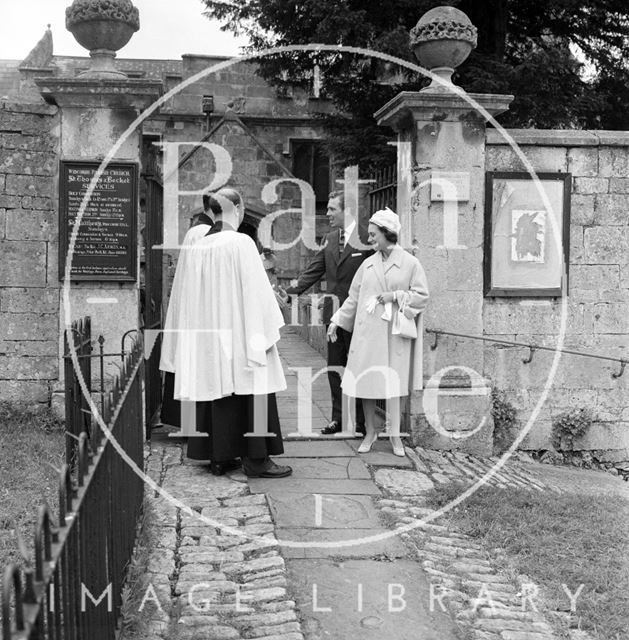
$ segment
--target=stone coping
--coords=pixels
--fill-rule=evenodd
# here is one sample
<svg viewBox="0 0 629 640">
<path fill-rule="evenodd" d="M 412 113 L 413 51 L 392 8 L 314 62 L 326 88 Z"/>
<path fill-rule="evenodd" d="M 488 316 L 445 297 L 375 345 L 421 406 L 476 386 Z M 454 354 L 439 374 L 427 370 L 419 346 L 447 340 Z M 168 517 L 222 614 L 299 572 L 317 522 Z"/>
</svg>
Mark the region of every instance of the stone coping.
<svg viewBox="0 0 629 640">
<path fill-rule="evenodd" d="M 456 92 L 445 89 L 441 90 L 403 91 L 399 93 L 373 114 L 378 125 L 392 126 L 395 130 L 409 128 L 414 120 L 443 120 L 449 118 L 458 118 L 462 112 L 474 111 L 475 107 L 470 100 L 481 106 L 490 114 L 494 116 L 507 111 L 515 96 L 510 95 L 471 93 L 467 93 L 456 87 L 461 93 Z M 440 113 L 435 118 L 435 111 Z M 484 119 L 479 113 L 479 118 Z"/>
<path fill-rule="evenodd" d="M 163 92 L 163 85 L 161 81 L 150 79 L 126 78 L 114 79 L 78 78 L 41 78 L 35 79 L 35 83 L 38 87 L 42 96 L 47 103 L 66 108 L 146 109 L 149 105 L 161 96 Z"/>
<path fill-rule="evenodd" d="M 593 146 L 629 146 L 629 131 L 593 130 L 550 130 L 528 129 L 506 129 L 506 131 L 516 144 L 520 145 L 541 146 L 565 146 L 570 147 Z M 498 130 L 489 127 L 486 132 L 486 145 L 508 145 L 509 143 Z"/>
</svg>

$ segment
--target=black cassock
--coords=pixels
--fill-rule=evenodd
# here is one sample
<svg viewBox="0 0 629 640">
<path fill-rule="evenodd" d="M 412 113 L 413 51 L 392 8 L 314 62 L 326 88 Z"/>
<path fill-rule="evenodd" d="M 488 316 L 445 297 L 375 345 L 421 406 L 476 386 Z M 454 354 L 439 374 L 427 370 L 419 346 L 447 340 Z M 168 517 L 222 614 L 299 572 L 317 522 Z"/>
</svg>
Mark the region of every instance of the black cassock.
<svg viewBox="0 0 629 640">
<path fill-rule="evenodd" d="M 190 459 L 223 462 L 243 457 L 260 458 L 284 453 L 277 407 L 276 397 L 273 393 L 268 395 L 266 429 L 275 437 L 263 436 L 245 437 L 245 433 L 254 433 L 254 395 L 232 395 L 212 401 L 187 402 L 196 407 L 196 430 L 201 433 L 207 433 L 208 437 L 188 437 L 187 454 Z M 166 371 L 165 375 L 161 422 L 181 428 L 181 408 L 182 402 L 173 398 L 175 374 Z"/>
<path fill-rule="evenodd" d="M 275 393 L 267 394 L 267 422 L 265 430 L 274 436 L 244 436 L 248 433 L 254 433 L 254 395 L 233 395 L 211 401 L 185 402 L 189 405 L 195 405 L 196 429 L 199 433 L 208 433 L 207 437 L 188 437 L 187 456 L 192 459 L 222 462 L 244 457 L 258 459 L 273 455 L 280 455 L 284 452 Z M 165 372 L 161 418 L 162 423 L 181 428 L 182 401 L 174 399 L 175 373 Z M 210 235 L 221 231 L 223 227 L 222 222 L 217 222 L 206 235 Z"/>
</svg>

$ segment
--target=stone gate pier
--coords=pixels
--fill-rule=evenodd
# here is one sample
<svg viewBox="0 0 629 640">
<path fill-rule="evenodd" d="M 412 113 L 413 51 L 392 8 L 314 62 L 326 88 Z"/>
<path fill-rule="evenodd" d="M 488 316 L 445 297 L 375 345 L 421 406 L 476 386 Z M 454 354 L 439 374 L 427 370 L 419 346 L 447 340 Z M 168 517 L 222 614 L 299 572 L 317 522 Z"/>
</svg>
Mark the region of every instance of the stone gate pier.
<svg viewBox="0 0 629 640">
<path fill-rule="evenodd" d="M 433 67 L 436 77 L 429 87 L 417 92 L 401 92 L 375 114 L 378 124 L 390 126 L 398 133 L 398 210 L 402 219 L 404 243 L 419 257 L 429 277 L 431 298 L 424 320 L 425 327 L 435 327 L 468 334 L 483 334 L 483 259 L 485 147 L 487 118 L 507 111 L 513 95 L 469 94 L 451 83 L 452 63 L 460 64 L 476 42 L 476 31 L 465 14 L 452 8 L 442 7 L 442 11 L 432 10 L 420 20 L 411 35 L 419 62 Z M 428 448 L 463 448 L 475 452 L 491 453 L 493 428 L 489 410 L 491 383 L 484 378 L 484 349 L 481 342 L 456 343 L 447 349 L 430 350 L 431 338 L 428 334 L 424 344 L 426 389 L 410 397 L 409 416 L 413 438 Z M 449 33 L 435 28 L 445 20 L 449 25 Z M 426 54 L 422 49 L 427 46 L 433 48 Z"/>
</svg>

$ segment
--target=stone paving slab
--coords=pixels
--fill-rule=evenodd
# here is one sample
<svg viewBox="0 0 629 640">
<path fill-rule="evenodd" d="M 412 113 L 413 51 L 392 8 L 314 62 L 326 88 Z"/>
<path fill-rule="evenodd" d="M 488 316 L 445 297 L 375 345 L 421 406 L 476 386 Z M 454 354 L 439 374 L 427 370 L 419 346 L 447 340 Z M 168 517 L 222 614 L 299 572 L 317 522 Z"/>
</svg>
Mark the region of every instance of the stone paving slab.
<svg viewBox="0 0 629 640">
<path fill-rule="evenodd" d="M 359 458 L 354 458 L 349 460 L 348 471 L 350 478 L 365 478 L 370 477 L 368 469 L 364 461 Z"/>
<path fill-rule="evenodd" d="M 376 482 L 388 493 L 394 496 L 407 496 L 420 495 L 434 488 L 434 485 L 428 476 L 416 471 L 389 469 L 379 469 L 375 475 Z"/>
<path fill-rule="evenodd" d="M 285 479 L 249 478 L 249 487 L 252 493 L 263 493 L 273 496 L 285 493 L 293 493 L 361 495 L 380 495 L 380 489 L 370 480 L 304 479 L 290 477 Z"/>
<path fill-rule="evenodd" d="M 292 458 L 284 456 L 280 459 L 282 464 L 291 466 L 293 470 L 292 478 L 331 479 L 371 479 L 371 476 L 366 466 L 360 459 L 354 458 L 350 458 L 332 457 L 328 459 L 318 458 Z"/>
<path fill-rule="evenodd" d="M 285 430 L 286 428 L 286 423 L 289 422 L 291 423 L 296 421 L 299 416 L 299 408 L 296 404 L 292 403 L 283 407 L 278 404 L 278 410 L 282 418 L 281 424 Z"/>
<path fill-rule="evenodd" d="M 284 443 L 284 456 L 288 457 L 315 458 L 340 457 L 352 457 L 354 454 L 353 450 L 349 448 L 345 440 L 335 439 L 333 440 L 322 440 L 290 441 Z"/>
<path fill-rule="evenodd" d="M 369 528 L 328 529 L 298 528 L 291 528 L 277 527 L 276 535 L 281 545 L 282 556 L 286 559 L 298 558 L 303 559 L 326 558 L 363 558 L 384 557 L 392 559 L 406 557 L 408 552 L 398 536 L 385 535 L 391 532 L 387 529 L 373 527 Z M 384 539 L 360 543 L 349 546 L 338 546 L 334 544 L 329 547 L 299 547 L 282 545 L 281 542 L 327 542 L 332 543 L 344 541 L 356 541 L 373 537 L 384 534 Z"/>
<path fill-rule="evenodd" d="M 314 527 L 318 529 L 333 528 L 358 528 L 381 527 L 381 520 L 370 496 L 362 495 L 321 495 L 318 500 L 313 494 L 303 494 L 272 495 L 268 498 L 274 522 L 281 527 Z"/>
<path fill-rule="evenodd" d="M 337 640 L 381 640 L 385 638 L 399 640 L 449 640 L 456 638 L 454 626 L 449 616 L 436 607 L 434 612 L 430 612 L 430 587 L 426 578 L 413 561 L 399 560 L 388 562 L 357 560 L 338 562 L 329 559 L 305 560 L 289 559 L 286 563 L 288 568 L 289 584 L 296 596 L 302 619 L 302 630 L 306 640 L 321 640 L 325 638 Z M 362 588 L 362 608 L 358 604 Z"/>
</svg>

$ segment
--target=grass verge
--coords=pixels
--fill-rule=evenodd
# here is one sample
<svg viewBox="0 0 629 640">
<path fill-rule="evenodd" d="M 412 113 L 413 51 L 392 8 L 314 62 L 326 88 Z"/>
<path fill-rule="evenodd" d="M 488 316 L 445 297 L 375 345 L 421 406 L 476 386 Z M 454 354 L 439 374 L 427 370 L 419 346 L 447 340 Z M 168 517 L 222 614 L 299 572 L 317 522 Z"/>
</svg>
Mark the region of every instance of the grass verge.
<svg viewBox="0 0 629 640">
<path fill-rule="evenodd" d="M 546 608 L 551 611 L 569 611 L 571 602 L 562 584 L 574 595 L 582 584 L 582 589 L 576 600 L 576 616 L 579 626 L 598 640 L 629 640 L 629 537 L 626 532 L 629 521 L 629 501 L 620 496 L 596 496 L 569 494 L 540 493 L 523 490 L 483 487 L 447 516 L 456 529 L 476 539 L 492 556 L 498 568 L 527 576 L 543 589 Z M 432 494 L 430 500 L 433 506 L 443 506 L 460 494 L 460 487 L 452 485 Z"/>
<path fill-rule="evenodd" d="M 58 502 L 58 472 L 54 469 L 60 469 L 65 457 L 64 424 L 54 417 L 48 407 L 38 408 L 18 407 L 5 403 L 0 403 L 0 569 L 1 573 L 9 562 L 22 562 L 16 541 L 15 526 L 19 528 L 28 549 L 32 554 L 33 531 L 38 509 L 44 499 L 48 501 L 56 521 L 56 510 Z"/>
<path fill-rule="evenodd" d="M 159 543 L 155 509 L 151 500 L 145 496 L 133 556 L 127 568 L 127 573 L 122 593 L 121 624 L 120 640 L 134 640 L 147 637 L 146 626 L 154 609 L 155 600 L 159 601 L 159 595 L 155 591 L 149 592 L 148 588 L 152 585 L 151 575 L 147 573 L 151 554 Z"/>
</svg>

